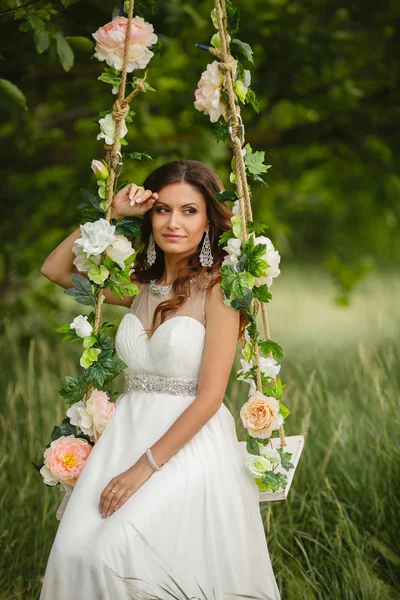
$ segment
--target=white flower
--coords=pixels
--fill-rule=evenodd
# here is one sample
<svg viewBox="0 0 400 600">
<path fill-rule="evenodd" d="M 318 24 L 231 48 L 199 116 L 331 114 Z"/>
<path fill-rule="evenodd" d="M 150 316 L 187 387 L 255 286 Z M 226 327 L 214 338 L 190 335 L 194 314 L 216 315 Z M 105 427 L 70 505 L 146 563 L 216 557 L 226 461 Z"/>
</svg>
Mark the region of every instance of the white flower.
<svg viewBox="0 0 400 600">
<path fill-rule="evenodd" d="M 281 459 L 280 455 L 278 451 L 267 446 L 259 443 L 259 450 L 261 455 L 267 458 L 270 462 L 272 466 L 281 464 Z"/>
<path fill-rule="evenodd" d="M 240 208 L 239 199 L 237 199 L 234 203 L 232 209 L 233 214 L 236 215 L 240 213 Z"/>
<path fill-rule="evenodd" d="M 103 432 L 109 421 L 116 407 L 115 403 L 109 401 L 109 397 L 105 392 L 94 389 L 90 397 L 86 403 L 82 401 L 76 402 L 68 409 L 66 413 L 70 420 L 71 424 L 79 427 L 83 433 L 91 437 L 93 441 L 97 441 Z"/>
<path fill-rule="evenodd" d="M 100 255 L 91 257 L 91 259 L 88 259 L 86 254 L 81 246 L 74 242 L 72 250 L 76 257 L 73 262 L 74 265 L 76 265 L 77 269 L 82 272 L 89 272 L 94 264 L 100 264 L 101 257 Z"/>
<path fill-rule="evenodd" d="M 245 464 L 246 468 L 251 475 L 255 478 L 259 478 L 263 476 L 264 472 L 271 470 L 272 465 L 268 458 L 261 456 L 254 456 L 246 459 Z"/>
<path fill-rule="evenodd" d="M 134 251 L 131 243 L 124 235 L 120 234 L 116 234 L 115 237 L 116 238 L 114 242 L 107 247 L 106 253 L 111 259 L 119 265 L 122 270 L 126 269 L 125 268 L 125 260 L 131 256 Z"/>
<path fill-rule="evenodd" d="M 70 328 L 75 330 L 77 336 L 84 338 L 91 335 L 93 329 L 92 325 L 88 321 L 88 316 L 78 315 L 73 321 L 70 325 Z"/>
<path fill-rule="evenodd" d="M 233 237 L 229 239 L 226 246 L 222 248 L 229 254 L 223 260 L 222 266 L 229 265 L 233 265 L 238 262 L 241 251 L 241 247 L 242 239 Z"/>
<path fill-rule="evenodd" d="M 86 408 L 85 402 L 81 401 L 75 403 L 68 409 L 66 413 L 70 420 L 71 424 L 80 427 L 83 433 L 90 436 L 93 436 L 93 420 Z"/>
<path fill-rule="evenodd" d="M 260 356 L 260 370 L 268 377 L 275 379 L 281 369 L 281 365 L 272 357 L 264 357 Z M 240 361 L 242 368 L 237 371 L 238 379 L 246 382 L 250 384 L 249 395 L 256 393 L 256 385 L 253 379 L 249 378 L 243 378 L 242 375 L 245 372 L 250 370 L 253 365 L 252 363 L 241 358 Z"/>
<path fill-rule="evenodd" d="M 224 82 L 224 76 L 218 68 L 218 61 L 214 61 L 208 65 L 206 71 L 203 72 L 198 83 L 198 87 L 195 93 L 195 100 L 194 105 L 196 109 L 210 116 L 210 120 L 214 123 L 219 119 L 221 115 L 226 116 L 226 106 L 224 102 L 222 102 L 220 97 L 221 87 Z"/>
<path fill-rule="evenodd" d="M 115 231 L 116 227 L 110 224 L 107 220 L 101 218 L 95 222 L 88 222 L 80 226 L 81 233 L 82 237 L 76 240 L 74 246 L 82 248 L 87 257 L 87 258 L 96 257 L 103 253 L 106 248 L 116 240 Z M 94 261 L 98 265 L 98 261 Z"/>
<path fill-rule="evenodd" d="M 104 138 L 106 144 L 111 145 L 114 143 L 115 134 L 116 128 L 116 123 L 113 118 L 111 112 L 102 118 L 98 121 L 100 125 L 101 133 L 98 134 L 97 139 L 99 140 Z M 122 122 L 120 135 L 120 139 L 124 138 L 128 131 L 126 126 L 125 119 L 123 119 Z"/>
<path fill-rule="evenodd" d="M 269 287 L 273 284 L 273 278 L 277 277 L 280 273 L 279 265 L 281 258 L 279 254 L 275 249 L 270 239 L 264 236 L 254 237 L 254 244 L 266 244 L 266 252 L 262 258 L 270 265 L 266 270 L 264 276 L 256 278 L 255 279 L 254 285 L 258 287 L 259 286 L 265 284 Z M 254 233 L 250 234 L 254 236 Z"/>
<path fill-rule="evenodd" d="M 40 470 L 40 474 L 43 476 L 44 483 L 50 486 L 54 486 L 58 484 L 58 479 L 55 479 L 52 474 L 49 468 L 45 465 L 44 464 Z"/>
</svg>

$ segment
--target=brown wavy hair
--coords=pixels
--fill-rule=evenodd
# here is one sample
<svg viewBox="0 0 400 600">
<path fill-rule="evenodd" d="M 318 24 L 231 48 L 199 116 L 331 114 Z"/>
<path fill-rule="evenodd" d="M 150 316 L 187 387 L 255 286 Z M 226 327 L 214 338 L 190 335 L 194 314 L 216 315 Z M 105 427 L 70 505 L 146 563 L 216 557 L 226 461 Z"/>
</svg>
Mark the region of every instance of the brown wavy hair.
<svg viewBox="0 0 400 600">
<path fill-rule="evenodd" d="M 161 325 L 165 320 L 168 314 L 182 306 L 188 297 L 190 292 L 189 280 L 194 278 L 195 282 L 206 275 L 209 279 L 207 294 L 217 282 L 221 280 L 220 268 L 226 253 L 217 243 L 222 233 L 232 228 L 231 218 L 233 214 L 225 202 L 216 200 L 216 193 L 224 189 L 222 182 L 212 169 L 202 162 L 193 160 L 178 160 L 162 165 L 149 174 L 143 183 L 143 187 L 154 192 L 160 192 L 163 187 L 174 183 L 185 182 L 191 185 L 202 194 L 206 203 L 206 209 L 209 222 L 209 234 L 212 254 L 214 262 L 212 267 L 203 267 L 198 259 L 204 239 L 204 235 L 193 255 L 183 257 L 178 264 L 178 272 L 173 284 L 174 297 L 159 303 L 154 312 L 151 327 L 151 334 L 155 329 L 155 324 L 159 315 Z M 152 230 L 150 217 L 152 208 L 143 215 L 141 234 L 141 241 L 135 261 L 135 270 L 133 276 L 140 282 L 148 282 L 152 279 L 158 279 L 163 275 L 165 263 L 164 253 L 155 242 L 156 260 L 150 267 L 147 261 L 147 252 L 150 235 Z M 242 338 L 248 321 L 244 314 L 240 313 L 238 339 Z"/>
</svg>

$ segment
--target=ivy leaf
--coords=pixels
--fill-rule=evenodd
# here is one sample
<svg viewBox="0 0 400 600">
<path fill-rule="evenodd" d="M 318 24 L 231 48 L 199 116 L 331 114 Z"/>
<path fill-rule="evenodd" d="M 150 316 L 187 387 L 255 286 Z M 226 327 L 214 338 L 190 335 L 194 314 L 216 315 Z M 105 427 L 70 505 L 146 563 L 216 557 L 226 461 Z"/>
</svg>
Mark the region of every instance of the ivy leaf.
<svg viewBox="0 0 400 600">
<path fill-rule="evenodd" d="M 212 125 L 212 132 L 217 142 L 221 142 L 220 141 L 224 142 L 228 140 L 230 136 L 229 135 L 228 125 L 227 125 L 226 121 L 222 119 L 221 121 L 221 119 Z"/>
<path fill-rule="evenodd" d="M 268 303 L 271 298 L 272 298 L 272 294 L 268 291 L 268 286 L 266 285 L 262 285 L 258 286 L 253 287 L 253 293 L 256 298 L 261 302 L 266 303 Z"/>
<path fill-rule="evenodd" d="M 259 221 L 248 221 L 247 224 L 247 229 L 248 233 L 254 232 L 256 235 L 266 233 L 266 230 L 270 228 L 266 224 Z"/>
<path fill-rule="evenodd" d="M 232 229 L 230 229 L 224 232 L 223 232 L 219 238 L 218 245 L 226 245 L 229 239 L 233 238 L 235 237 L 234 233 Z"/>
<path fill-rule="evenodd" d="M 254 281 L 254 277 L 249 273 L 245 271 L 241 272 L 236 271 L 233 266 L 226 265 L 221 267 L 222 279 L 222 286 L 228 300 L 232 295 L 236 297 L 242 298 L 244 297 L 246 288 L 252 288 Z"/>
<path fill-rule="evenodd" d="M 270 339 L 266 340 L 262 340 L 258 342 L 259 348 L 262 356 L 267 357 L 271 352 L 274 359 L 278 361 L 282 361 L 284 354 L 285 354 L 281 346 L 277 343 Z"/>
<path fill-rule="evenodd" d="M 251 175 L 254 180 L 266 185 L 266 184 L 260 174 L 266 173 L 271 166 L 271 165 L 264 165 L 265 151 L 255 151 L 254 153 L 251 146 L 248 142 L 245 147 L 246 151 L 244 158 L 245 163 L 247 171 Z"/>
<path fill-rule="evenodd" d="M 278 473 L 270 471 L 264 473 L 262 480 L 265 484 L 271 484 L 271 491 L 274 492 L 278 491 L 281 488 L 285 489 L 287 482 L 287 478 L 285 474 Z"/>
<path fill-rule="evenodd" d="M 86 371 L 86 375 L 87 379 L 93 382 L 94 386 L 98 389 L 103 388 L 104 384 L 111 380 L 129 366 L 116 356 L 110 357 L 104 357 L 100 359 L 104 353 L 99 354 L 99 360 L 93 363 Z"/>
<path fill-rule="evenodd" d="M 282 447 L 279 447 L 277 451 L 280 455 L 281 459 L 281 466 L 287 471 L 292 468 L 294 468 L 294 466 L 290 460 L 292 456 L 292 454 L 284 451 Z"/>
<path fill-rule="evenodd" d="M 143 221 L 142 218 L 134 216 L 127 216 L 117 221 L 115 233 L 121 234 L 127 237 L 138 237 L 140 234 Z"/>
<path fill-rule="evenodd" d="M 215 199 L 222 202 L 225 201 L 232 201 L 232 202 L 236 201 L 238 197 L 236 191 L 232 190 L 222 190 L 224 191 L 217 192 L 215 195 Z"/>
<path fill-rule="evenodd" d="M 230 0 L 227 0 L 226 5 L 228 30 L 229 34 L 233 35 L 238 31 L 240 14 L 238 8 L 234 6 Z"/>
<path fill-rule="evenodd" d="M 87 305 L 94 305 L 95 301 L 95 296 L 92 290 L 92 286 L 89 280 L 85 277 L 79 274 L 75 273 L 72 276 L 72 280 L 74 287 L 64 290 L 64 293 L 75 298 L 76 301 L 82 304 Z"/>
<path fill-rule="evenodd" d="M 247 452 L 248 452 L 253 455 L 260 455 L 260 451 L 257 440 L 255 438 L 251 438 L 247 440 L 246 446 Z"/>
<path fill-rule="evenodd" d="M 70 403 L 76 402 L 82 400 L 86 392 L 87 384 L 86 378 L 82 375 L 77 378 L 66 376 L 67 385 L 65 386 L 58 392 L 62 398 Z"/>
<path fill-rule="evenodd" d="M 243 57 L 250 61 L 254 65 L 253 55 L 253 51 L 250 45 L 234 37 L 230 43 L 231 53 L 235 58 L 241 58 Z"/>
<path fill-rule="evenodd" d="M 74 63 L 74 54 L 72 48 L 66 40 L 61 32 L 58 32 L 54 35 L 56 42 L 57 53 L 62 66 L 65 71 L 69 71 Z"/>
</svg>

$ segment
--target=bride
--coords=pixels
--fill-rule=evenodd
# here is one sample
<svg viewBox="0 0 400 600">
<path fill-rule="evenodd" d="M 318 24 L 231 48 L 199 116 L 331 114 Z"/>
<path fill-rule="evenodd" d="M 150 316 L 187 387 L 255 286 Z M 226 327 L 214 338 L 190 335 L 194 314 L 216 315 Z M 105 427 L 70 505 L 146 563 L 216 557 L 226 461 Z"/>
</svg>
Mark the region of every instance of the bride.
<svg viewBox="0 0 400 600">
<path fill-rule="evenodd" d="M 104 432 L 93 447 L 64 512 L 47 563 L 40 600 L 70 600 L 175 599 L 228 600 L 248 598 L 279 600 L 280 596 L 271 565 L 259 508 L 258 487 L 246 470 L 236 434 L 235 421 L 223 401 L 238 342 L 247 322 L 244 315 L 224 303 L 219 271 L 226 253 L 218 243 L 219 236 L 231 227 L 231 211 L 214 197 L 224 186 L 211 169 L 199 161 L 178 160 L 159 167 L 149 175 L 142 186 L 127 184 L 114 198 L 112 217 L 118 220 L 124 216 L 143 215 L 140 247 L 131 280 L 141 289 L 139 295 L 117 299 L 108 288 L 104 289 L 105 301 L 128 308 L 118 327 L 115 341 L 117 354 L 126 363 L 124 392 L 116 399 L 116 407 Z M 78 228 L 51 253 L 42 266 L 41 273 L 64 288 L 71 288 L 74 263 L 73 243 L 81 236 Z"/>
</svg>

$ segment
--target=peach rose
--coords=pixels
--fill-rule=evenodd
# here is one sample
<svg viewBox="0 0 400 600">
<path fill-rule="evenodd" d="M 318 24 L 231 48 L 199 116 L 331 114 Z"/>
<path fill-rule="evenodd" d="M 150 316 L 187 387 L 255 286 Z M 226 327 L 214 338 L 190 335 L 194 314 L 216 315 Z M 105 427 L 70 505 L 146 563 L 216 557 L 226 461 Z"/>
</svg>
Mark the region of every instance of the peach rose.
<svg viewBox="0 0 400 600">
<path fill-rule="evenodd" d="M 48 485 L 54 485 L 58 482 L 74 487 L 83 469 L 92 448 L 88 442 L 82 438 L 77 438 L 72 435 L 67 436 L 63 436 L 51 442 L 50 447 L 45 450 L 44 455 L 44 466 L 41 471 L 43 478 Z"/>
<path fill-rule="evenodd" d="M 115 17 L 112 21 L 101 27 L 92 35 L 96 41 L 95 52 L 94 56 L 100 61 L 105 60 L 108 65 L 119 71 L 122 70 L 127 21 L 127 17 Z M 147 48 L 157 42 L 158 38 L 154 33 L 153 26 L 145 21 L 142 17 L 137 16 L 132 19 L 131 25 L 127 72 L 131 72 L 135 69 L 144 69 L 154 54 Z"/>
<path fill-rule="evenodd" d="M 268 397 L 257 390 L 241 408 L 240 415 L 244 426 L 248 429 L 250 436 L 257 438 L 264 439 L 268 438 L 274 430 L 279 429 L 283 422 L 283 418 L 280 412 L 279 402 L 273 397 Z"/>
</svg>

